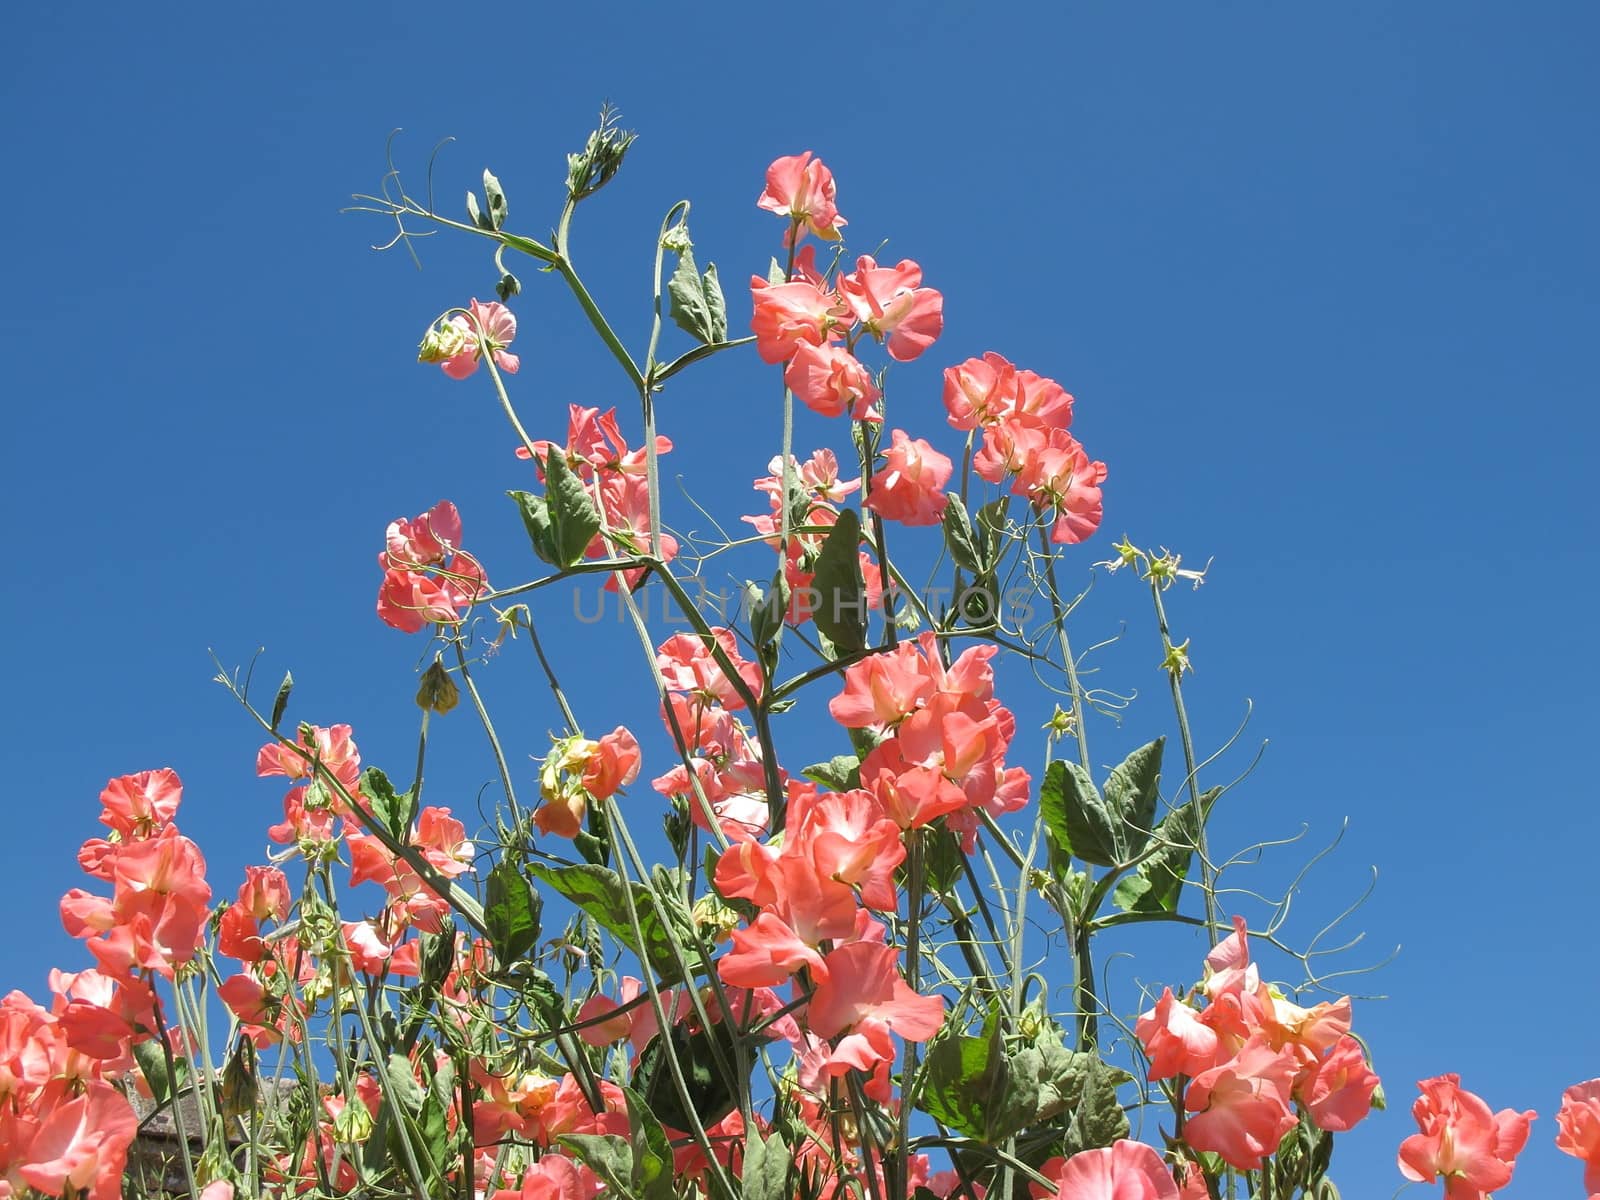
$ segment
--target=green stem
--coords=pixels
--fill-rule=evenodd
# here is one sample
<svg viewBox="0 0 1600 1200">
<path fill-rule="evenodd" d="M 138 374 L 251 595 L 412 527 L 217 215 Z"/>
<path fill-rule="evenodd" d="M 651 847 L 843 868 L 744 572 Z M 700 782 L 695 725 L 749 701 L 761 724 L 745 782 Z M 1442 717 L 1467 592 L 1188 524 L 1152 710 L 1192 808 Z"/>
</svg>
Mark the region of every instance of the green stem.
<svg viewBox="0 0 1600 1200">
<path fill-rule="evenodd" d="M 506 758 L 494 725 L 468 668 L 468 664 L 459 640 L 453 642 L 461 675 L 489 741 L 513 817 L 514 827 L 521 828 L 522 816 Z M 419 751 L 418 784 L 420 790 L 421 766 Z M 427 711 L 424 715 L 424 738 L 426 734 Z"/>
<path fill-rule="evenodd" d="M 1044 522 L 1037 525 L 1041 549 L 1046 565 L 1049 599 L 1051 605 L 1053 620 L 1061 650 L 1075 716 L 1074 727 L 1078 748 L 1080 764 L 1086 772 L 1092 768 L 1087 738 L 1087 707 L 1077 673 L 1077 662 L 1071 648 L 1066 629 L 1066 611 L 1063 607 L 1055 573 L 1055 553 L 1049 542 Z"/>
<path fill-rule="evenodd" d="M 1206 815 L 1198 780 L 1198 770 L 1191 730 L 1186 711 L 1179 670 L 1169 668 L 1167 673 L 1186 766 L 1186 783 L 1195 835 L 1196 851 L 1200 861 L 1203 898 L 1207 925 L 1213 945 L 1218 939 L 1221 930 L 1215 889 L 1216 873 L 1209 856 L 1206 829 Z M 1174 648 L 1162 597 L 1160 581 L 1152 577 L 1150 583 L 1165 659 L 1169 659 Z"/>
</svg>

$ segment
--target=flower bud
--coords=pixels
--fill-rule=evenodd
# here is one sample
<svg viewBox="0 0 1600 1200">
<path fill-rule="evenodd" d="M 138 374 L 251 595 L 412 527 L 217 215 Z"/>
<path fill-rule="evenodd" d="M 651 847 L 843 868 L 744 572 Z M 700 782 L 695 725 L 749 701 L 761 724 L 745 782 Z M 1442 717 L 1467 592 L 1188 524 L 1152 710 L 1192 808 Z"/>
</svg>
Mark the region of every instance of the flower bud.
<svg viewBox="0 0 1600 1200">
<path fill-rule="evenodd" d="M 419 346 L 418 361 L 425 363 L 437 363 L 446 361 L 460 355 L 468 346 L 468 336 L 461 327 L 449 321 L 442 319 L 430 328 Z"/>
<path fill-rule="evenodd" d="M 448 671 L 444 668 L 440 659 L 436 658 L 423 674 L 421 685 L 416 696 L 416 702 L 420 708 L 444 714 L 450 711 L 459 703 L 459 691 Z"/>
</svg>

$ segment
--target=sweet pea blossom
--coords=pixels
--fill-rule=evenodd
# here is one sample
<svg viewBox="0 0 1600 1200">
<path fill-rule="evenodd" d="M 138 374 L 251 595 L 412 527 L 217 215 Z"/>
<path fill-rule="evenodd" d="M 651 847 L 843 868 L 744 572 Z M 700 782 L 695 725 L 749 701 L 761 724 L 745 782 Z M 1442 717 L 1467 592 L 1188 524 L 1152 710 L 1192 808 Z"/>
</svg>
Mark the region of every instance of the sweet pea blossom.
<svg viewBox="0 0 1600 1200">
<path fill-rule="evenodd" d="M 799 155 L 778 157 L 767 169 L 765 189 L 756 203 L 759 208 L 788 217 L 792 223 L 790 231 L 786 233 L 784 244 L 790 246 L 795 238 L 809 232 L 825 240 L 839 240 L 839 228 L 848 223 L 838 212 L 836 204 L 836 183 L 830 170 L 808 150 Z"/>
<path fill-rule="evenodd" d="M 823 416 L 836 417 L 847 414 L 855 420 L 882 420 L 872 405 L 882 396 L 869 370 L 852 354 L 842 347 L 830 344 L 815 345 L 808 342 L 798 342 L 784 374 L 785 385 L 808 407 Z"/>
<path fill-rule="evenodd" d="M 1585 1164 L 1584 1187 L 1591 1199 L 1600 1195 L 1600 1079 L 1593 1079 L 1567 1088 L 1556 1118 L 1558 1126 L 1556 1145 L 1558 1149 L 1582 1160 Z"/>
<path fill-rule="evenodd" d="M 420 361 L 437 361 L 446 375 L 454 379 L 465 379 L 477 370 L 483 350 L 487 347 L 499 369 L 516 374 L 520 365 L 519 358 L 505 349 L 516 337 L 517 323 L 514 314 L 500 302 L 481 303 L 474 297 L 467 313 L 458 313 L 447 322 L 430 331 L 419 354 Z"/>
<path fill-rule="evenodd" d="M 860 256 L 856 271 L 839 280 L 839 295 L 867 332 L 882 340 L 890 357 L 902 362 L 914 360 L 939 337 L 943 326 L 943 296 L 937 290 L 921 286 L 922 274 L 920 266 L 912 260 L 903 260 L 894 267 L 880 267 L 872 256 Z"/>
<path fill-rule="evenodd" d="M 1195 1077 L 1185 1092 L 1185 1106 L 1192 1114 L 1185 1126 L 1185 1138 L 1194 1149 L 1214 1152 L 1239 1170 L 1258 1170 L 1264 1158 L 1275 1152 L 1284 1135 L 1297 1124 L 1290 1091 L 1297 1066 L 1291 1053 L 1273 1050 L 1257 1037 L 1246 1044 L 1234 1058 Z"/>
<path fill-rule="evenodd" d="M 853 322 L 850 310 L 836 295 L 817 283 L 804 279 L 774 284 L 760 276 L 752 276 L 751 283 L 753 309 L 751 327 L 756 339 L 757 354 L 768 364 L 788 363 L 801 344 L 821 345 L 840 340 Z"/>
<path fill-rule="evenodd" d="M 891 448 L 885 453 L 886 465 L 872 476 L 866 505 L 886 519 L 895 520 L 907 525 L 933 525 L 939 523 L 948 500 L 942 489 L 953 473 L 953 462 L 922 439 L 912 439 L 901 429 L 891 431 Z"/>
<path fill-rule="evenodd" d="M 1411 1109 L 1421 1131 L 1405 1139 L 1399 1148 L 1398 1163 L 1401 1173 L 1411 1181 L 1427 1183 L 1443 1177 L 1447 1200 L 1482 1200 L 1489 1193 L 1499 1191 L 1512 1180 L 1515 1158 L 1525 1144 L 1536 1112 L 1506 1109 L 1494 1114 L 1483 1099 L 1460 1087 L 1460 1076 L 1453 1073 L 1418 1081 L 1421 1095 Z"/>
<path fill-rule="evenodd" d="M 1030 1183 L 1030 1191 L 1035 1200 L 1180 1200 L 1179 1187 L 1158 1153 L 1147 1144 L 1120 1138 L 1108 1147 L 1083 1151 L 1066 1158 L 1058 1156 L 1042 1164 L 1040 1173 L 1053 1181 L 1050 1189 L 1037 1182 Z"/>
</svg>

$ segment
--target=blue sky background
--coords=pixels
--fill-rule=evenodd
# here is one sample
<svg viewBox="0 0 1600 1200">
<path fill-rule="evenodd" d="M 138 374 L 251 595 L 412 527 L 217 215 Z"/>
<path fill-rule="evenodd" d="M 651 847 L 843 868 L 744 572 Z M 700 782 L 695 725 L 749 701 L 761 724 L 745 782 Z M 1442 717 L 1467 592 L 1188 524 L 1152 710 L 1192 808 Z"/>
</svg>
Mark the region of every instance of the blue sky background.
<svg viewBox="0 0 1600 1200">
<path fill-rule="evenodd" d="M 415 189 L 434 141 L 454 135 L 434 174 L 445 212 L 489 165 L 508 189 L 513 228 L 543 236 L 558 211 L 565 162 L 608 97 L 642 135 L 621 178 L 580 213 L 573 253 L 628 342 L 643 346 L 651 242 L 666 207 L 690 196 L 699 258 L 718 262 L 738 326 L 780 227 L 752 206 L 770 158 L 812 147 L 835 169 L 856 249 L 917 258 L 947 298 L 945 339 L 892 381 L 896 422 L 956 453 L 936 400 L 942 367 L 991 348 L 1061 381 L 1079 398 L 1075 430 L 1110 469 L 1104 534 L 1076 555 L 1085 572 L 1120 533 L 1217 564 L 1203 592 L 1170 594 L 1177 635 L 1192 637 L 1197 736 L 1213 750 L 1256 704 L 1243 744 L 1208 774 L 1231 779 L 1265 738 L 1267 755 L 1215 824 L 1224 849 L 1309 828 L 1306 842 L 1271 856 L 1254 883 L 1269 891 L 1350 819 L 1342 847 L 1309 880 L 1286 934 L 1305 940 L 1380 871 L 1350 966 L 1402 954 L 1352 989 L 1391 997 L 1356 1007 L 1392 1100 L 1335 1158 L 1345 1195 L 1387 1195 L 1416 1078 L 1454 1069 L 1492 1104 L 1542 1113 L 1509 1196 L 1578 1194 L 1580 1167 L 1550 1145 L 1561 1088 L 1600 1074 L 1593 923 L 1597 812 L 1585 763 L 1597 716 L 1592 680 L 1594 361 L 1600 243 L 1594 230 L 1597 10 L 1572 3 L 1359 5 L 861 5 L 824 23 L 764 5 L 471 10 L 419 5 L 117 10 L 37 6 L 13 20 L 0 94 L 6 169 L 0 347 L 8 366 L 4 460 L 18 563 L 0 738 L 10 822 L 0 848 L 12 934 L 0 943 L 0 987 L 42 991 L 47 967 L 85 962 L 55 916 L 108 776 L 171 764 L 188 785 L 181 825 L 206 848 L 218 894 L 231 894 L 279 814 L 280 787 L 253 779 L 253 727 L 211 679 L 210 647 L 229 665 L 261 657 L 263 703 L 286 667 L 297 676 L 294 718 L 353 724 L 365 758 L 406 778 L 415 744 L 414 669 L 421 648 L 371 615 L 384 524 L 450 495 L 497 584 L 535 573 L 504 489 L 526 483 L 484 379 L 456 385 L 412 358 L 431 316 L 493 286 L 487 256 L 459 239 L 424 244 L 422 273 L 402 254 L 373 255 L 384 226 L 337 210 L 379 180 L 388 130 Z M 758 508 L 745 486 L 778 447 L 777 379 L 750 355 L 687 374 L 664 395 L 660 421 L 680 445 L 667 462 L 724 521 Z M 525 270 L 515 396 L 535 436 L 562 436 L 567 402 L 629 406 L 627 389 L 554 280 Z M 1144 594 L 1124 577 L 1099 580 L 1077 641 L 1127 634 L 1104 658 L 1106 685 L 1141 693 L 1122 726 L 1095 733 L 1101 763 L 1170 727 Z M 586 723 L 656 729 L 634 648 L 610 627 L 556 648 Z M 525 785 L 556 717 L 520 644 L 483 673 Z M 429 799 L 470 815 L 493 767 L 467 712 L 437 722 Z M 1141 956 L 1120 978 L 1181 982 L 1203 949 L 1186 935 L 1106 944 Z M 833 752 L 817 698 L 779 729 L 791 746 Z M 847 448 L 842 428 L 803 412 L 797 443 Z M 1030 731 L 1049 714 L 1037 693 L 1015 684 L 1004 695 Z M 636 789 L 641 826 L 655 826 L 653 794 Z"/>
</svg>

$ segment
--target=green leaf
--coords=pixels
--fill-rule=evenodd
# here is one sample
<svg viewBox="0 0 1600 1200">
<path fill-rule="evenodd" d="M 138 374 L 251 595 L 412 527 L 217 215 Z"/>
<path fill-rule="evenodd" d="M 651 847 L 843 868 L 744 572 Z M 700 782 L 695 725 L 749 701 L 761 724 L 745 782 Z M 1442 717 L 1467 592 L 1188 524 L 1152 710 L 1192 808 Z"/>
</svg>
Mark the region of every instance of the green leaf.
<svg viewBox="0 0 1600 1200">
<path fill-rule="evenodd" d="M 386 1061 L 384 1094 L 401 1111 L 412 1116 L 419 1114 L 422 1108 L 424 1097 L 423 1089 L 414 1076 L 411 1064 L 405 1055 L 394 1052 Z"/>
<path fill-rule="evenodd" d="M 175 1057 L 173 1061 L 174 1071 L 169 1075 L 164 1052 L 158 1040 L 147 1040 L 134 1044 L 133 1049 L 135 1060 L 150 1086 L 153 1099 L 159 1104 L 164 1102 L 184 1086 L 188 1073 L 188 1063 L 184 1057 Z"/>
<path fill-rule="evenodd" d="M 1138 865 L 1134 873 L 1120 882 L 1113 893 L 1113 901 L 1124 911 L 1151 913 L 1176 912 L 1198 840 L 1198 829 L 1193 804 L 1185 803 L 1171 811 L 1155 828 L 1154 835 L 1162 847 Z M 1204 822 L 1223 789 L 1215 786 L 1200 797 L 1200 819 Z"/>
<path fill-rule="evenodd" d="M 789 1200 L 795 1193 L 788 1183 L 793 1164 L 793 1154 L 776 1128 L 764 1140 L 754 1128 L 748 1130 L 741 1179 L 743 1200 Z"/>
<path fill-rule="evenodd" d="M 475 193 L 469 189 L 466 195 L 466 205 L 471 222 L 474 226 L 486 230 L 490 228 L 486 222 L 482 213 Z"/>
<path fill-rule="evenodd" d="M 702 343 L 713 344 L 727 340 L 728 326 L 726 306 L 714 264 L 708 266 L 704 274 L 700 274 L 691 250 L 686 249 L 679 254 L 677 266 L 668 283 L 672 319 L 679 327 Z"/>
<path fill-rule="evenodd" d="M 1004 497 L 979 508 L 975 524 L 975 531 L 977 535 L 979 556 L 984 562 L 992 565 L 998 562 L 1005 531 L 1010 498 Z"/>
<path fill-rule="evenodd" d="M 359 780 L 359 792 L 368 802 L 369 808 L 397 840 L 404 841 L 408 838 L 412 814 L 412 792 L 397 793 L 384 772 L 377 767 L 368 767 L 362 773 Z"/>
<path fill-rule="evenodd" d="M 451 1100 L 447 1092 L 443 1097 L 436 1089 L 431 1088 L 425 1098 L 417 1122 L 419 1165 L 423 1172 L 430 1196 L 441 1194 L 440 1187 L 452 1158 L 447 1115 Z"/>
<path fill-rule="evenodd" d="M 624 1093 L 629 1118 L 631 1146 L 633 1155 L 631 1180 L 635 1193 L 643 1200 L 671 1200 L 676 1191 L 672 1149 L 660 1122 L 636 1092 L 625 1088 Z"/>
<path fill-rule="evenodd" d="M 790 604 L 790 591 L 784 574 L 780 572 L 774 576 L 771 586 L 765 591 L 753 582 L 748 584 L 749 609 L 752 640 L 758 647 L 765 646 L 776 638 L 786 620 Z"/>
<path fill-rule="evenodd" d="M 600 516 L 582 480 L 572 472 L 564 453 L 553 448 L 545 460 L 547 510 L 551 527 L 551 535 L 556 565 L 566 567 L 578 562 L 601 527 Z"/>
<path fill-rule="evenodd" d="M 569 1134 L 559 1137 L 560 1143 L 572 1152 L 575 1157 L 591 1169 L 612 1195 L 629 1198 L 635 1195 L 630 1186 L 633 1169 L 633 1152 L 628 1140 L 616 1134 Z"/>
<path fill-rule="evenodd" d="M 658 1032 L 641 1051 L 632 1082 L 641 1099 L 663 1124 L 678 1129 L 689 1129 L 692 1119 L 682 1103 L 667 1059 L 668 1045 L 676 1056 L 683 1073 L 690 1104 L 703 1127 L 710 1127 L 727 1115 L 737 1104 L 737 1096 L 718 1068 L 712 1047 L 714 1038 L 725 1062 L 736 1063 L 733 1028 L 726 1020 L 705 1029 L 691 1029 L 687 1021 L 673 1026 L 666 1042 Z"/>
<path fill-rule="evenodd" d="M 545 498 L 523 491 L 508 491 L 507 495 L 516 502 L 534 551 L 541 560 L 558 566 L 565 565 L 559 562 L 552 523 Z"/>
<path fill-rule="evenodd" d="M 814 764 L 801 772 L 809 780 L 836 792 L 850 791 L 860 787 L 860 759 L 854 755 L 838 755 L 825 762 Z"/>
<path fill-rule="evenodd" d="M 813 620 L 819 632 L 825 635 L 840 654 L 848 654 L 865 648 L 865 589 L 859 561 L 860 529 L 859 519 L 854 509 L 845 508 L 829 532 L 816 559 L 812 585 L 818 594 Z"/>
<path fill-rule="evenodd" d="M 1042 816 L 1058 850 L 1091 864 L 1111 867 L 1125 861 L 1122 825 L 1102 798 L 1088 773 L 1078 763 L 1056 760 L 1049 765 L 1040 789 L 1040 807 Z"/>
<path fill-rule="evenodd" d="M 987 1140 L 992 1127 L 1010 1124 L 1001 1111 L 1010 1074 L 998 1022 L 992 1019 L 998 1011 L 992 1008 L 984 1036 L 948 1035 L 939 1037 L 928 1047 L 918 1105 L 937 1120 L 968 1137 Z M 1025 1121 L 1015 1124 L 1020 1129 Z"/>
<path fill-rule="evenodd" d="M 956 883 L 963 876 L 962 864 L 965 858 L 956 834 L 947 828 L 940 826 L 928 826 L 924 832 L 924 866 L 926 890 L 938 895 L 950 895 Z"/>
<path fill-rule="evenodd" d="M 491 870 L 487 882 L 484 914 L 490 942 L 501 966 L 506 967 L 520 960 L 532 949 L 538 938 L 541 926 L 538 901 L 528 881 L 510 860 L 503 860 Z"/>
<path fill-rule="evenodd" d="M 1105 783 L 1104 794 L 1113 814 L 1121 823 L 1124 842 L 1122 862 L 1127 862 L 1138 856 L 1149 842 L 1159 795 L 1159 783 L 1165 738 L 1161 737 L 1129 754 L 1119 766 L 1113 769 Z"/>
<path fill-rule="evenodd" d="M 503 226 L 508 214 L 507 200 L 498 179 L 486 168 L 483 174 L 484 189 L 488 206 L 486 214 L 488 228 L 493 231 L 499 231 Z"/>
<path fill-rule="evenodd" d="M 919 1102 L 922 1109 L 952 1128 L 993 1146 L 1028 1127 L 1068 1114 L 1083 1123 L 1082 1137 L 1099 1136 L 1113 1121 L 1106 1104 L 1121 1118 L 1115 1088 L 1132 1077 L 1101 1062 L 1095 1055 L 1067 1049 L 1057 1026 L 1041 1012 L 1034 1017 L 1038 1031 L 1030 1041 L 1004 1035 L 998 1002 L 990 1008 L 980 1035 L 941 1036 L 929 1047 Z M 1121 1130 L 1125 1134 L 1129 1126 L 1122 1117 Z"/>
<path fill-rule="evenodd" d="M 767 276 L 768 283 L 774 286 L 788 283 L 788 277 L 783 265 L 773 256 L 769 263 L 769 268 Z"/>
<path fill-rule="evenodd" d="M 985 563 L 980 550 L 976 532 L 964 505 L 959 496 L 952 494 L 948 498 L 942 521 L 945 543 L 953 561 L 961 568 L 975 575 L 982 575 L 985 571 Z"/>
<path fill-rule="evenodd" d="M 294 684 L 292 673 L 286 672 L 276 695 L 271 713 L 270 728 L 272 732 L 276 733 L 280 722 L 287 707 Z"/>
<path fill-rule="evenodd" d="M 1064 1094 L 1064 1109 L 1070 1116 L 1066 1133 L 1066 1148 L 1069 1155 L 1085 1150 L 1107 1147 L 1130 1133 L 1130 1124 L 1117 1096 L 1117 1087 L 1132 1078 L 1127 1073 L 1106 1064 L 1093 1054 L 1073 1053 L 1074 1071 L 1071 1080 L 1072 1090 Z"/>
<path fill-rule="evenodd" d="M 698 956 L 688 946 L 694 927 L 678 896 L 669 894 L 653 897 L 651 890 L 640 884 L 631 885 L 644 946 L 636 946 L 621 878 L 614 870 L 591 864 L 560 866 L 532 862 L 527 869 L 589 915 L 635 953 L 656 972 L 664 986 L 679 981 L 683 974 L 674 958 L 670 942 L 655 905 L 659 901 L 677 927 L 679 944 L 683 947 L 690 971 L 698 967 Z"/>
</svg>

